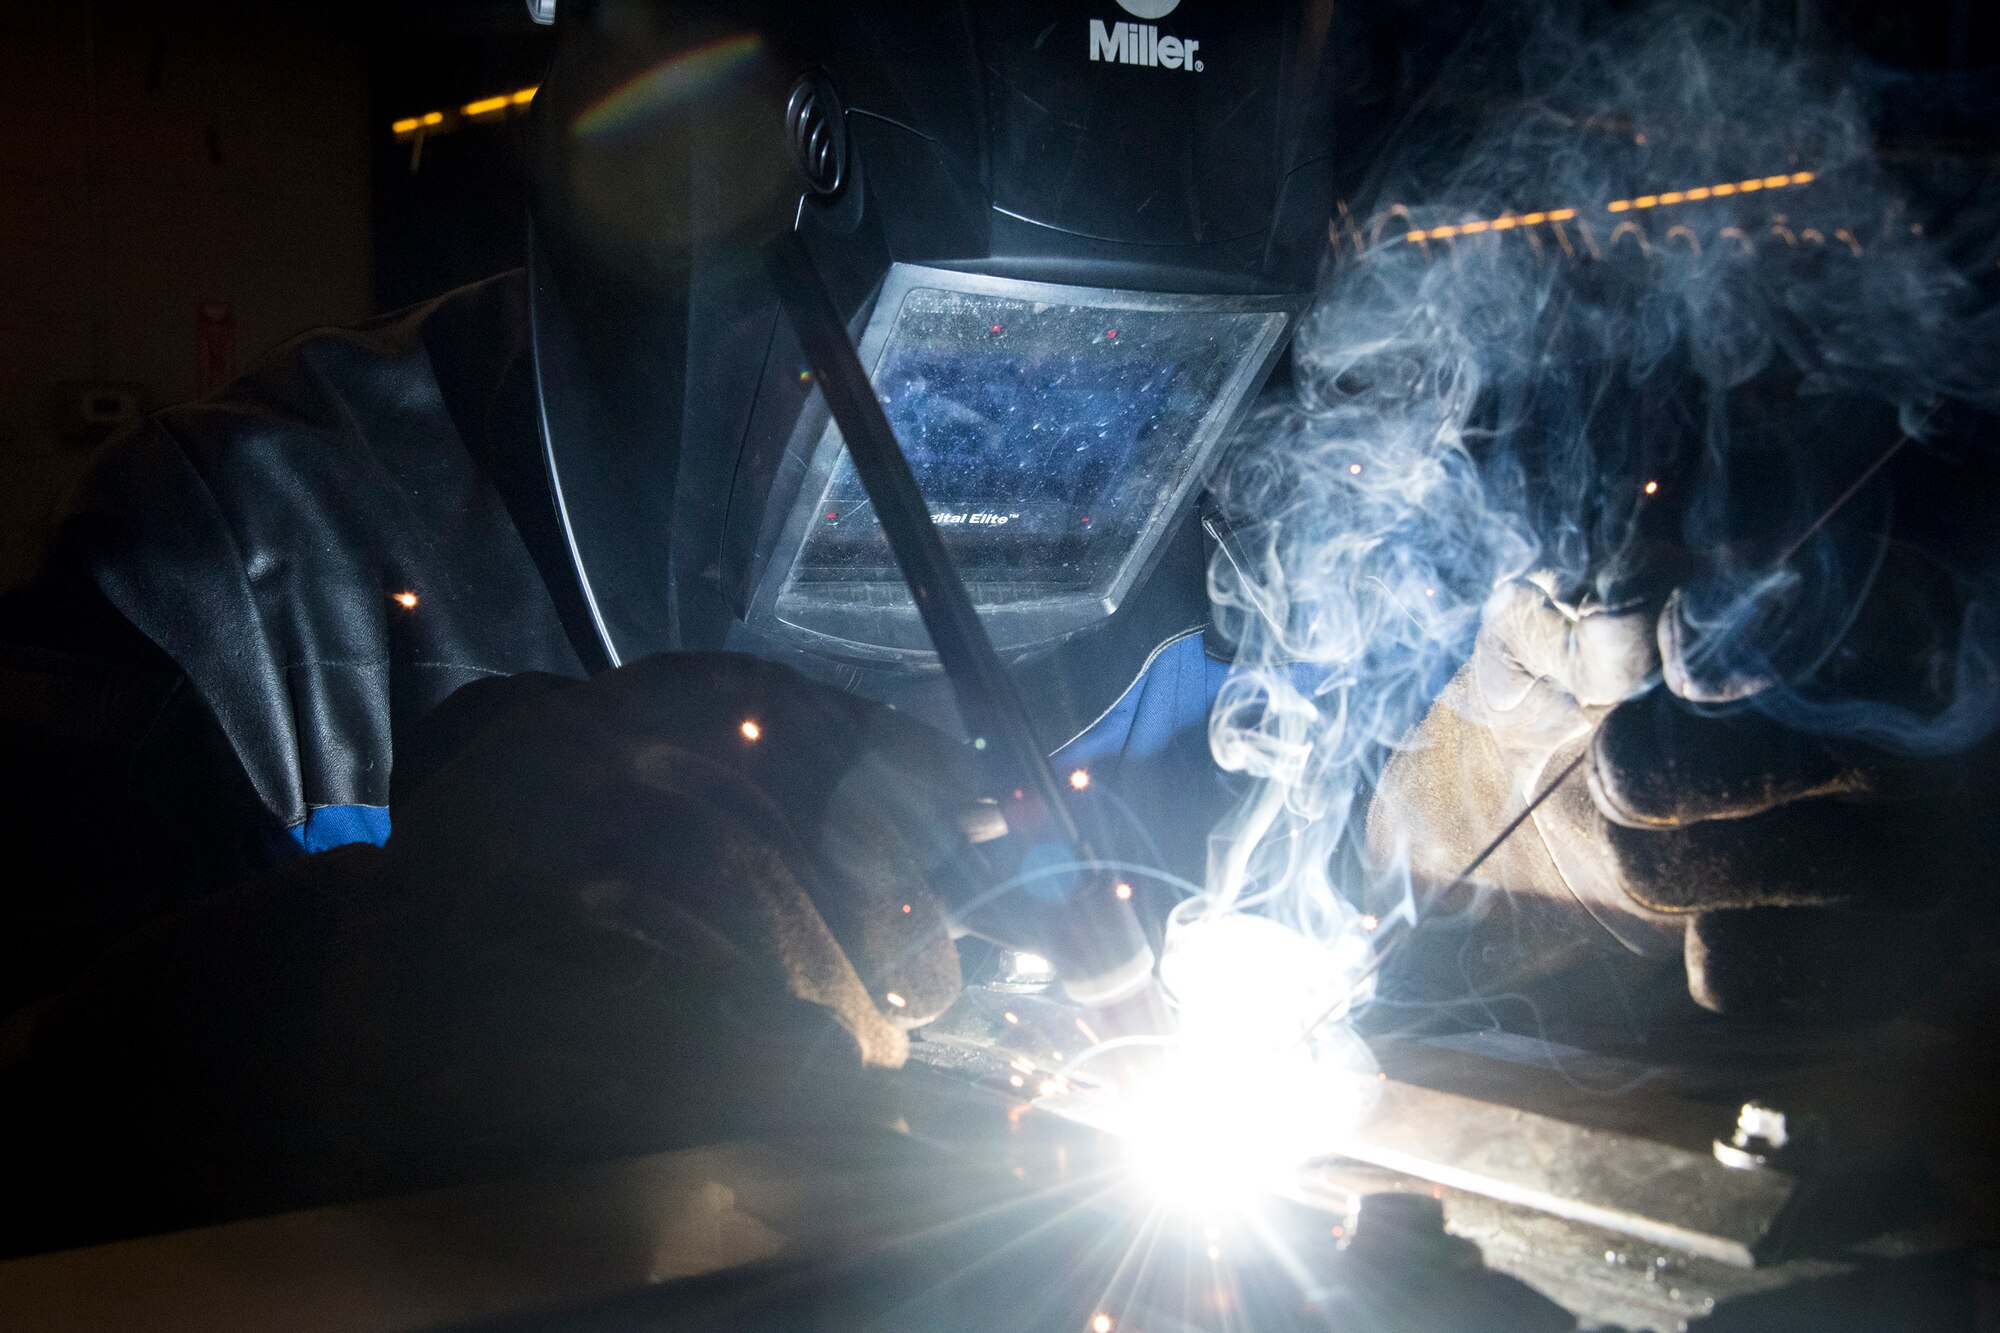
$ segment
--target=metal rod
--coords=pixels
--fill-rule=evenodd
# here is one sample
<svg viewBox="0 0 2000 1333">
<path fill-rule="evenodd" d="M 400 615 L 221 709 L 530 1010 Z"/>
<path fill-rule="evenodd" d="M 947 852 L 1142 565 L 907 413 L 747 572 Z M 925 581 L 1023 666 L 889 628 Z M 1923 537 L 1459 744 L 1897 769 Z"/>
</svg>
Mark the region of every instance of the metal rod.
<svg viewBox="0 0 2000 1333">
<path fill-rule="evenodd" d="M 1913 430 L 1904 432 L 1865 469 L 1854 480 L 1837 498 L 1782 551 L 1773 564 L 1779 566 L 1787 564 L 1822 527 L 1863 488 L 1896 454 L 1903 446 L 1914 438 L 1916 431 L 1927 425 L 1937 409 L 1933 407 L 1925 413 L 1924 417 Z"/>
<path fill-rule="evenodd" d="M 1455 876 L 1430 892 L 1426 897 L 1433 898 L 1465 882 L 1530 818 L 1581 765 L 1591 752 L 1587 744 L 1507 822 Z M 1376 973 L 1396 943 L 1416 927 L 1414 910 L 1407 920 L 1399 915 L 1391 924 L 1402 929 L 1377 937 L 1376 946 L 1368 965 L 1356 979 L 1356 988 Z M 1336 1014 L 1352 1003 L 1352 991 L 1335 1001 L 1304 1027 L 1292 1045 L 1301 1044 Z"/>
<path fill-rule="evenodd" d="M 1586 745 L 1490 840 L 1444 888 L 1449 889 L 1467 881 L 1501 845 L 1531 817 L 1536 810 L 1552 796 L 1559 786 L 1577 770 L 1590 753 L 1590 746 Z"/>
</svg>

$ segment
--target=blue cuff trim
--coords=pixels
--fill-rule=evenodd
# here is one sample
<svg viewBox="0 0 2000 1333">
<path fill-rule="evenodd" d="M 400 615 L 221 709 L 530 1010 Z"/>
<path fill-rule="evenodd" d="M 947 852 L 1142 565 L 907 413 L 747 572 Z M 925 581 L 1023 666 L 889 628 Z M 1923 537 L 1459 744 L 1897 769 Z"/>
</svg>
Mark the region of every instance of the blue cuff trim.
<svg viewBox="0 0 2000 1333">
<path fill-rule="evenodd" d="M 304 822 L 286 831 L 301 852 L 311 854 L 354 843 L 366 843 L 380 847 L 390 835 L 389 810 L 385 807 L 358 805 L 317 807 L 311 810 Z"/>
</svg>

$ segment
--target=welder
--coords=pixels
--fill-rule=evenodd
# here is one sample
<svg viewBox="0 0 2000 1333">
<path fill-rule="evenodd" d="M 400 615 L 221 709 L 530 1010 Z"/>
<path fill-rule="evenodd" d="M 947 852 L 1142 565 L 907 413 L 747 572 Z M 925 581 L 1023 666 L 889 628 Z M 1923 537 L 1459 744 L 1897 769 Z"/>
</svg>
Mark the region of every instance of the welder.
<svg viewBox="0 0 2000 1333">
<path fill-rule="evenodd" d="M 946 677 L 764 256 L 779 242 L 802 252 L 847 325 L 986 631 L 1025 687 L 1034 732 L 1136 806 L 1158 863 L 1194 870 L 1218 788 L 1204 770 L 1203 716 L 1224 667 L 1205 638 L 1203 477 L 1275 365 L 1314 284 L 1340 174 L 1360 171 L 1396 107 L 1410 45 L 1340 6 L 1262 4 L 681 6 L 662 0 L 562 0 L 555 61 L 534 102 L 529 267 L 361 329 L 306 336 L 212 399 L 157 416 L 112 450 L 35 584 L 9 598 L 4 704 L 16 793 L 0 1058 L 11 1248 L 50 1245 L 444 1181 L 534 1163 L 871 1118 L 871 1080 L 958 991 L 954 907 L 976 894 L 966 849 L 993 831 L 980 742 L 961 727 Z"/>
<path fill-rule="evenodd" d="M 759 1126 L 867 1117 L 868 1082 L 958 990 L 952 905 L 971 892 L 966 847 L 994 833 L 981 736 L 964 735 L 944 674 L 764 260 L 774 242 L 795 246 L 848 325 L 988 636 L 1024 685 L 1034 733 L 1145 811 L 1150 856 L 1196 869 L 1209 785 L 1148 776 L 1147 760 L 1197 759 L 1218 663 L 1205 657 L 1200 481 L 1281 353 L 1316 276 L 1338 157 L 1331 91 L 1376 44 L 1339 38 L 1324 8 L 1018 5 L 689 6 L 650 0 L 579 0 L 559 6 L 556 58 L 533 106 L 529 267 L 359 329 L 306 335 L 213 398 L 158 415 L 111 451 L 34 584 L 8 602 L 8 752 L 30 781 L 13 804 L 3 1067 L 10 1247 L 48 1245 L 458 1178 L 525 1163 L 704 1142 Z M 1144 981 L 1144 943 L 1095 979 L 1106 998 Z M 1356 150 L 1386 105 L 1378 93 L 1344 132 Z"/>
</svg>

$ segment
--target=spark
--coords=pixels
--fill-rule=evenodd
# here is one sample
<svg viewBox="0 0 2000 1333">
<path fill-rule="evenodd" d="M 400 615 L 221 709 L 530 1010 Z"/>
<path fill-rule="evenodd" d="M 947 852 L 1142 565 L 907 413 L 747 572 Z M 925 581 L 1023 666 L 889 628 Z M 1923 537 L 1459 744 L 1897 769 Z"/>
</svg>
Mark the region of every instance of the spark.
<svg viewBox="0 0 2000 1333">
<path fill-rule="evenodd" d="M 891 991 L 886 993 L 884 998 L 891 1006 L 899 1009 L 907 1006 L 907 1000 L 899 993 Z"/>
<path fill-rule="evenodd" d="M 1092 1333 L 1110 1333 L 1113 1328 L 1113 1320 L 1108 1314 L 1099 1313 L 1092 1318 L 1091 1325 Z"/>
<path fill-rule="evenodd" d="M 1660 488 L 1660 483 L 1656 480 L 1649 480 L 1644 485 L 1643 489 L 1645 494 L 1650 495 L 1657 494 Z"/>
<path fill-rule="evenodd" d="M 762 732 L 761 725 L 754 720 L 746 719 L 740 725 L 739 730 L 744 739 L 751 742 L 756 742 L 761 738 Z"/>
<path fill-rule="evenodd" d="M 1133 895 L 1133 887 L 1129 882 L 1120 881 L 1115 885 L 1114 890 L 1115 897 L 1122 901 L 1131 899 Z"/>
<path fill-rule="evenodd" d="M 1090 784 L 1090 775 L 1086 769 L 1078 768 L 1070 773 L 1068 780 L 1069 784 L 1074 790 L 1081 791 L 1087 789 Z"/>
<path fill-rule="evenodd" d="M 901 905 L 901 912 L 904 914 L 911 914 L 913 910 L 912 904 L 906 903 Z"/>
<path fill-rule="evenodd" d="M 1022 1088 L 1025 1084 L 1025 1080 L 1022 1075 L 1018 1074 L 1010 1075 L 1009 1083 L 1016 1088 Z"/>
<path fill-rule="evenodd" d="M 1011 1011 L 1007 1011 L 1003 1015 L 1007 1023 L 1018 1025 L 1020 1020 L 1017 1014 Z"/>
<path fill-rule="evenodd" d="M 412 591 L 402 591 L 392 595 L 392 600 L 406 610 L 414 609 L 419 603 L 419 596 Z"/>
<path fill-rule="evenodd" d="M 1350 464 L 1349 469 L 1350 475 L 1360 475 L 1363 470 L 1362 466 L 1359 462 Z"/>
</svg>

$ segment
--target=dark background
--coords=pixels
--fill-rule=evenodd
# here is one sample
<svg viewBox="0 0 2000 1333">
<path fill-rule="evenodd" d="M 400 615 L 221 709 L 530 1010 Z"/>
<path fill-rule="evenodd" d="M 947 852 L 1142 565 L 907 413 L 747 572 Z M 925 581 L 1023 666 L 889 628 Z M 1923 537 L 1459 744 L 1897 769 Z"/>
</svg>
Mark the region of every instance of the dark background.
<svg viewBox="0 0 2000 1333">
<path fill-rule="evenodd" d="M 89 460 L 116 422 L 91 420 L 114 402 L 142 412 L 194 397 L 216 378 L 215 356 L 203 365 L 203 313 L 232 370 L 309 327 L 355 322 L 520 264 L 524 240 L 518 114 L 484 117 L 414 140 L 391 133 L 393 121 L 534 85 L 547 62 L 552 33 L 531 23 L 522 0 L 25 0 L 0 7 L 0 419 L 0 588 L 25 579 Z"/>
<path fill-rule="evenodd" d="M 549 57 L 552 31 L 533 25 L 519 0 L 18 0 L 0 13 L 0 470 L 0 589 L 31 573 L 46 535 L 114 421 L 87 419 L 84 402 L 145 411 L 194 397 L 216 378 L 213 355 L 204 369 L 202 309 L 235 370 L 301 330 L 387 312 L 521 263 L 524 233 L 519 116 L 510 111 L 413 138 L 392 133 L 394 121 L 535 85 Z M 1886 68 L 1941 70 L 1988 85 L 2000 77 L 2000 7 L 1991 0 L 1769 0 L 1768 15 L 1793 28 L 1829 29 Z M 1992 127 L 1922 125 L 1898 135 L 1918 152 L 1988 151 Z M 1426 26 L 1430 0 L 1355 0 L 1401 11 L 1400 23 Z"/>
</svg>

